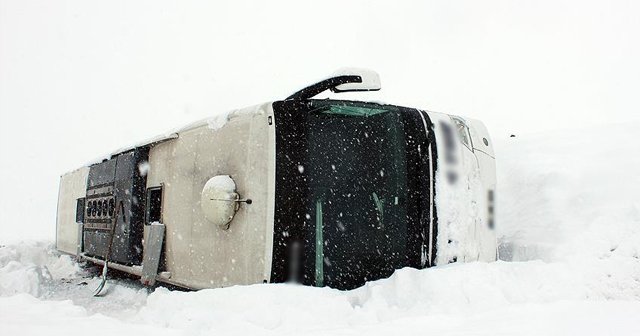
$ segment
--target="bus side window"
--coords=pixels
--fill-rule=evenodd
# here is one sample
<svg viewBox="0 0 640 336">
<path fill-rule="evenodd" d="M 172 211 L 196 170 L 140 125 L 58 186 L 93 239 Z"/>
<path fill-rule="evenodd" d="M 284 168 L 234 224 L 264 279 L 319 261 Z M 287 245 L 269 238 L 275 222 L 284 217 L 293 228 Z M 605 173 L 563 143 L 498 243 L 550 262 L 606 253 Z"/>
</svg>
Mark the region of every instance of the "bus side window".
<svg viewBox="0 0 640 336">
<path fill-rule="evenodd" d="M 146 201 L 145 218 L 145 224 L 148 225 L 155 222 L 161 222 L 162 218 L 162 187 L 152 187 L 147 189 Z"/>
</svg>

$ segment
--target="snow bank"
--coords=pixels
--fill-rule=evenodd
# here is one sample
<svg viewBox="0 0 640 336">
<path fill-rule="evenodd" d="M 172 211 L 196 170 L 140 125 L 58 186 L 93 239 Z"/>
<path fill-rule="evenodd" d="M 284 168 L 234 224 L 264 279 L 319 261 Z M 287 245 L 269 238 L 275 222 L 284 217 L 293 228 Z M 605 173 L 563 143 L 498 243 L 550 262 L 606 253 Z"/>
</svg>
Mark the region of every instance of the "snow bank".
<svg viewBox="0 0 640 336">
<path fill-rule="evenodd" d="M 640 144 L 632 140 L 632 134 L 636 133 L 640 123 L 614 125 L 604 125 L 600 128 L 539 134 L 496 141 L 498 152 L 498 177 L 499 183 L 498 210 L 502 249 L 501 257 L 505 260 L 523 260 L 540 259 L 548 261 L 566 260 L 580 258 L 606 258 L 618 256 L 640 256 L 640 224 Z"/>
<path fill-rule="evenodd" d="M 606 295 L 610 291 L 619 299 L 633 299 L 638 293 L 637 287 L 631 294 L 623 287 L 604 290 L 584 274 L 566 264 L 535 261 L 510 263 L 501 261 L 494 263 L 476 263 L 453 265 L 426 270 L 404 269 L 396 272 L 391 278 L 369 283 L 364 287 L 351 291 L 343 292 L 326 288 L 316 288 L 288 285 L 259 285 L 208 290 L 196 292 L 172 292 L 165 289 L 159 289 L 149 295 L 146 306 L 140 311 L 138 318 L 150 324 L 186 330 L 231 333 L 235 330 L 241 330 L 251 333 L 269 332 L 289 334 L 325 330 L 330 326 L 335 329 L 364 328 L 382 323 L 393 323 L 406 319 L 419 319 L 431 316 L 457 317 L 482 315 L 488 312 L 504 312 L 510 309 L 521 309 L 522 305 L 544 305 L 561 301 L 574 302 L 591 302 L 586 300 L 615 298 Z M 640 313 L 640 303 L 635 302 L 634 309 Z"/>
<path fill-rule="evenodd" d="M 412 317 L 445 315 L 476 314 L 521 303 L 547 303 L 562 299 L 573 300 L 586 298 L 588 290 L 566 270 L 560 265 L 550 265 L 539 262 L 513 263 L 500 262 L 492 264 L 478 263 L 441 267 L 426 271 L 404 269 L 397 272 L 389 279 L 373 282 L 357 290 L 344 292 L 326 288 L 315 288 L 291 285 L 259 285 L 208 290 L 196 292 L 178 292 L 159 289 L 149 295 L 146 306 L 141 310 L 138 317 L 146 323 L 191 331 L 199 331 L 231 333 L 238 329 L 251 334 L 266 331 L 289 334 L 327 329 L 346 329 L 390 322 Z"/>
<path fill-rule="evenodd" d="M 36 296 L 43 294 L 41 290 L 44 283 L 65 278 L 72 277 L 78 272 L 78 266 L 66 255 L 59 255 L 52 244 L 39 242 L 28 242 L 17 245 L 7 246 L 0 246 L 0 296 L 7 296 L 19 293 L 27 293 Z"/>
<path fill-rule="evenodd" d="M 64 335 L 69 336 L 73 335 L 92 336 L 105 335 L 105 336 L 137 334 L 142 335 L 183 335 L 176 330 L 164 329 L 156 326 L 131 323 L 99 314 L 90 314 L 85 308 L 73 304 L 70 300 L 60 301 L 43 301 L 26 294 L 19 294 L 8 298 L 0 298 L 0 330 L 3 335 Z"/>
<path fill-rule="evenodd" d="M 630 140 L 640 126 L 640 122 L 627 124 L 605 125 L 599 128 L 519 136 L 496 142 L 498 153 L 498 213 L 500 240 L 500 259 L 512 261 L 540 260 L 561 263 L 574 271 L 573 276 L 584 279 L 585 285 L 591 289 L 590 294 L 603 298 L 623 298 L 640 299 L 640 155 L 640 143 Z"/>
</svg>

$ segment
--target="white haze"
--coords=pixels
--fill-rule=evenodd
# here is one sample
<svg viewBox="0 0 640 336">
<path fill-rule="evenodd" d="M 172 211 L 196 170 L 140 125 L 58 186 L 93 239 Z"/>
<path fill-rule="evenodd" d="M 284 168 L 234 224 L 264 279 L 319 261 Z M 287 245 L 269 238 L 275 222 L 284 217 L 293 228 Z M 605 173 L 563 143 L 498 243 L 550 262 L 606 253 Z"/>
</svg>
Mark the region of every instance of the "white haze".
<svg viewBox="0 0 640 336">
<path fill-rule="evenodd" d="M 107 152 L 189 122 L 234 108 L 283 97 L 343 66 L 371 67 L 381 74 L 383 91 L 357 95 L 363 99 L 420 107 L 484 120 L 495 138 L 545 130 L 590 127 L 595 138 L 600 123 L 639 120 L 640 60 L 640 2 L 626 1 L 416 1 L 390 2 L 375 1 L 199 2 L 169 1 L 0 1 L 0 242 L 31 238 L 54 238 L 58 176 Z"/>
</svg>

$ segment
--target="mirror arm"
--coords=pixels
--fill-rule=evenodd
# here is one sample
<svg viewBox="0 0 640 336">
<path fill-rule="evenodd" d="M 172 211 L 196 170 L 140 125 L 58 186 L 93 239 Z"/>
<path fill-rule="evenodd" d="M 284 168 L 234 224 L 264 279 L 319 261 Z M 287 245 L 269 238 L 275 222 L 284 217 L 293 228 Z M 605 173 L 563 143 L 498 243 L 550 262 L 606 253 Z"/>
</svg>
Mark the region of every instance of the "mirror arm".
<svg viewBox="0 0 640 336">
<path fill-rule="evenodd" d="M 307 87 L 297 92 L 286 98 L 286 100 L 303 100 L 312 98 L 317 95 L 325 91 L 330 90 L 335 92 L 339 92 L 336 87 L 343 84 L 352 83 L 362 83 L 362 77 L 357 75 L 345 75 L 341 76 L 338 76 L 327 79 Z"/>
</svg>

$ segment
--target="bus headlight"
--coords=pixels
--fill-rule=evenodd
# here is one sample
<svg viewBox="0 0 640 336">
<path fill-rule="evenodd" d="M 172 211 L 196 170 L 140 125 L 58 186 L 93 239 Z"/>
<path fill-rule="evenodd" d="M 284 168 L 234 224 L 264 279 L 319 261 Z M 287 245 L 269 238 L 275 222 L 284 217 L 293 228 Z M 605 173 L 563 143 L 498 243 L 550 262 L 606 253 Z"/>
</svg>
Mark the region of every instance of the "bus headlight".
<svg viewBox="0 0 640 336">
<path fill-rule="evenodd" d="M 463 119 L 456 117 L 452 116 L 450 117 L 454 124 L 456 129 L 456 132 L 460 141 L 470 150 L 472 150 L 472 146 L 470 132 L 468 127 Z"/>
</svg>

